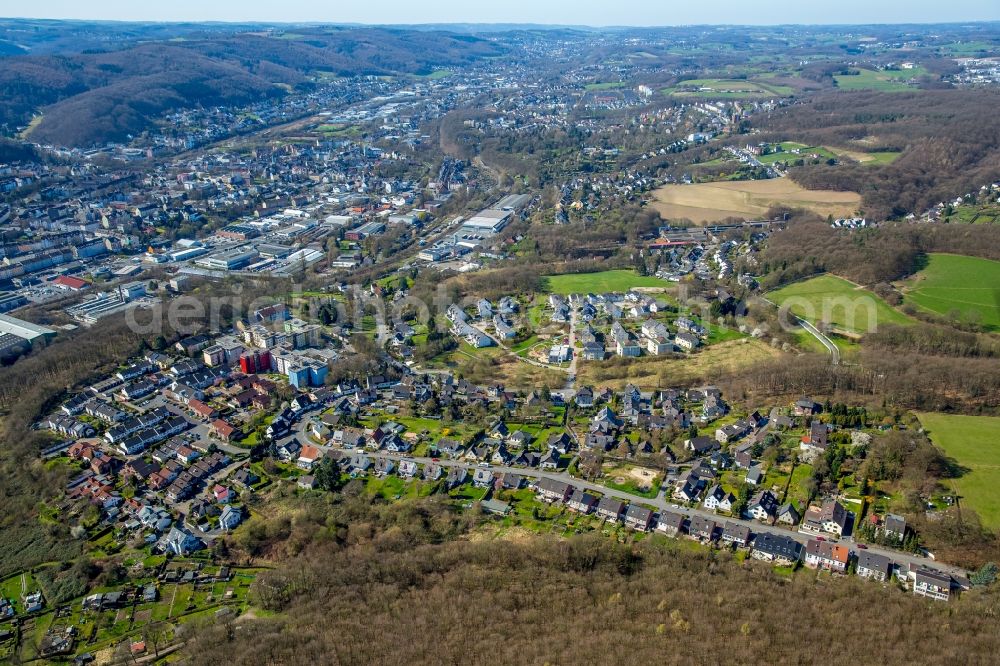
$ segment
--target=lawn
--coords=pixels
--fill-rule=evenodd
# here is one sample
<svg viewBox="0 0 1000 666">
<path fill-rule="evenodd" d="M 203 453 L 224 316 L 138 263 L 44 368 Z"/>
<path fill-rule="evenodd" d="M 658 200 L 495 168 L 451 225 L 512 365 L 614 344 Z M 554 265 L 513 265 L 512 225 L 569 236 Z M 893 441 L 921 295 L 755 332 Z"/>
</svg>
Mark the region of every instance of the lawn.
<svg viewBox="0 0 1000 666">
<path fill-rule="evenodd" d="M 444 69 L 439 69 L 432 72 L 424 77 L 429 80 L 437 80 L 448 77 L 453 73 L 452 70 Z"/>
<path fill-rule="evenodd" d="M 547 276 L 547 292 L 555 294 L 624 292 L 636 287 L 654 287 L 667 288 L 668 282 L 652 276 L 641 276 L 630 270 L 610 270 L 601 272 L 568 274 Z"/>
<path fill-rule="evenodd" d="M 865 90 L 873 90 L 883 92 L 898 92 L 914 90 L 913 87 L 904 82 L 905 79 L 918 75 L 918 70 L 892 71 L 874 71 L 860 68 L 858 75 L 838 75 L 834 76 L 838 88 L 848 91 Z"/>
<path fill-rule="evenodd" d="M 1000 329 L 1000 262 L 968 256 L 936 253 L 929 255 L 928 265 L 905 283 L 904 294 L 905 301 L 924 309 L 948 317 L 956 316 L 966 321 L 975 321 L 992 330 Z"/>
<path fill-rule="evenodd" d="M 627 83 L 623 82 L 599 82 L 597 83 L 590 83 L 585 86 L 585 91 L 603 91 L 623 88 L 627 86 Z"/>
<path fill-rule="evenodd" d="M 790 142 L 785 142 L 781 144 L 782 150 L 763 155 L 758 158 L 761 163 L 768 164 L 772 164 L 776 162 L 793 162 L 799 159 L 807 160 L 816 158 L 821 159 L 835 158 L 836 156 L 832 151 L 820 146 L 807 146 Z"/>
<path fill-rule="evenodd" d="M 961 504 L 976 510 L 985 526 L 994 529 L 1000 527 L 1000 495 L 996 492 L 1000 484 L 1000 418 L 996 417 L 953 415 L 937 413 L 919 413 L 918 418 L 933 442 L 943 450 L 968 472 L 950 482 L 953 489 L 959 496 Z"/>
<path fill-rule="evenodd" d="M 772 292 L 768 295 L 771 300 L 783 307 L 787 306 L 792 313 L 815 324 L 826 322 L 838 329 L 851 333 L 863 333 L 873 331 L 881 324 L 905 324 L 912 321 L 871 292 L 834 275 L 825 274 L 817 277 L 794 283 Z"/>
</svg>

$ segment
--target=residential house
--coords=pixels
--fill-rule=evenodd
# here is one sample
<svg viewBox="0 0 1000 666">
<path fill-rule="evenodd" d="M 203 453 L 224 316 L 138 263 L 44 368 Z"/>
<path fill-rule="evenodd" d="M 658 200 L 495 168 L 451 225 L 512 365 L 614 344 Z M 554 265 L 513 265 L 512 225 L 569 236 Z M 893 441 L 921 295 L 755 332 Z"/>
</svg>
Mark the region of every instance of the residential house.
<svg viewBox="0 0 1000 666">
<path fill-rule="evenodd" d="M 817 534 L 824 532 L 838 536 L 842 536 L 852 516 L 837 500 L 827 500 L 821 507 L 811 506 L 805 513 L 800 531 Z"/>
<path fill-rule="evenodd" d="M 461 467 L 451 467 L 446 478 L 446 484 L 449 489 L 454 489 L 466 483 L 468 476 L 466 469 Z"/>
<path fill-rule="evenodd" d="M 691 351 L 698 347 L 701 343 L 699 338 L 692 334 L 685 332 L 678 332 L 674 339 L 676 346 L 686 351 Z"/>
<path fill-rule="evenodd" d="M 409 459 L 404 459 L 399 462 L 398 473 L 400 477 L 407 478 L 413 478 L 419 474 L 419 467 L 415 460 Z"/>
<path fill-rule="evenodd" d="M 793 406 L 793 414 L 796 416 L 809 416 L 821 412 L 821 406 L 810 398 L 805 397 L 795 402 Z"/>
<path fill-rule="evenodd" d="M 765 532 L 757 535 L 754 540 L 751 554 L 753 558 L 782 565 L 791 565 L 799 561 L 802 555 L 802 544 L 789 537 Z"/>
<path fill-rule="evenodd" d="M 212 422 L 209 428 L 211 434 L 220 439 L 227 442 L 233 440 L 237 435 L 237 429 L 223 419 L 217 419 Z"/>
<path fill-rule="evenodd" d="M 810 539 L 806 544 L 804 562 L 809 568 L 820 568 L 842 573 L 846 572 L 849 561 L 850 552 L 848 547 L 825 540 Z"/>
<path fill-rule="evenodd" d="M 670 536 L 676 536 L 683 532 L 684 523 L 686 519 L 683 514 L 667 511 L 661 511 L 657 519 L 656 526 L 656 530 L 664 533 Z"/>
<path fill-rule="evenodd" d="M 745 481 L 748 485 L 757 486 L 764 480 L 764 473 L 762 469 L 758 464 L 749 468 L 745 477 Z"/>
<path fill-rule="evenodd" d="M 387 458 L 380 458 L 375 461 L 373 468 L 377 477 L 385 477 L 390 475 L 396 470 L 396 462 Z"/>
<path fill-rule="evenodd" d="M 794 505 L 790 503 L 786 503 L 779 508 L 776 521 L 779 524 L 794 526 L 799 523 L 800 517 L 799 513 Z"/>
<path fill-rule="evenodd" d="M 654 515 L 652 511 L 646 508 L 631 503 L 625 513 L 625 525 L 629 528 L 644 532 L 649 530 L 652 526 Z"/>
<path fill-rule="evenodd" d="M 699 436 L 685 440 L 684 449 L 691 451 L 698 456 L 705 455 L 720 448 L 719 442 L 707 436 Z"/>
<path fill-rule="evenodd" d="M 490 486 L 494 480 L 494 474 L 490 469 L 482 468 L 476 468 L 476 469 L 473 475 L 473 482 L 476 487 L 484 488 Z"/>
<path fill-rule="evenodd" d="M 242 510 L 238 507 L 231 505 L 227 505 L 223 509 L 219 517 L 219 528 L 225 532 L 228 532 L 238 526 L 243 519 Z"/>
<path fill-rule="evenodd" d="M 753 449 L 756 444 L 752 441 L 748 441 L 740 444 L 733 450 L 733 458 L 738 468 L 747 469 L 753 466 Z"/>
<path fill-rule="evenodd" d="M 291 461 L 297 461 L 303 446 L 296 440 L 293 439 L 277 446 L 276 453 L 281 461 L 290 463 Z"/>
<path fill-rule="evenodd" d="M 913 590 L 914 595 L 924 596 L 932 599 L 945 601 L 949 600 L 952 587 L 952 579 L 950 575 L 924 566 L 919 566 L 910 573 L 914 577 Z"/>
<path fill-rule="evenodd" d="M 535 486 L 536 492 L 541 500 L 549 502 L 566 502 L 574 492 L 574 487 L 564 482 L 548 478 L 543 478 L 538 480 Z"/>
<path fill-rule="evenodd" d="M 524 485 L 525 481 L 524 477 L 518 474 L 507 472 L 505 473 L 497 474 L 494 485 L 497 490 L 518 490 Z"/>
<path fill-rule="evenodd" d="M 714 484 L 706 493 L 702 504 L 705 509 L 715 511 L 719 510 L 728 512 L 731 511 L 736 499 L 732 493 L 727 492 L 718 484 Z"/>
<path fill-rule="evenodd" d="M 183 527 L 173 526 L 160 543 L 160 548 L 162 552 L 180 556 L 186 556 L 203 548 L 203 543 L 187 530 Z"/>
<path fill-rule="evenodd" d="M 618 522 L 621 518 L 626 509 L 626 503 L 611 497 L 605 495 L 599 502 L 597 506 L 596 515 L 605 520 L 612 522 Z"/>
<path fill-rule="evenodd" d="M 755 519 L 763 522 L 767 522 L 776 516 L 778 506 L 777 499 L 771 491 L 767 490 L 761 490 L 753 495 L 747 507 L 747 513 Z"/>
<path fill-rule="evenodd" d="M 748 546 L 750 541 L 751 535 L 750 528 L 742 524 L 728 521 L 724 525 L 720 540 L 724 543 L 732 545 L 738 548 L 744 548 Z"/>
<path fill-rule="evenodd" d="M 463 450 L 461 443 L 455 440 L 447 438 L 441 438 L 437 443 L 433 445 L 433 448 L 441 455 L 453 458 L 461 454 Z"/>
<path fill-rule="evenodd" d="M 696 515 L 691 517 L 688 532 L 692 538 L 707 541 L 714 541 L 717 536 L 718 524 L 712 520 L 702 516 Z"/>
<path fill-rule="evenodd" d="M 883 523 L 881 530 L 886 537 L 901 543 L 904 541 L 906 534 L 906 522 L 905 518 L 897 514 L 886 514 Z"/>
<path fill-rule="evenodd" d="M 348 468 L 351 474 L 357 475 L 366 474 L 369 469 L 372 465 L 371 459 L 366 455 L 362 453 L 355 453 L 350 459 Z"/>
<path fill-rule="evenodd" d="M 588 514 L 595 510 L 599 501 L 597 497 L 581 490 L 576 489 L 572 492 L 566 502 L 568 508 L 583 514 Z"/>
<path fill-rule="evenodd" d="M 810 431 L 802 437 L 800 444 L 800 449 L 807 455 L 803 456 L 811 460 L 825 452 L 828 446 L 828 440 L 829 430 L 828 425 L 815 421 L 810 426 Z"/>
<path fill-rule="evenodd" d="M 886 582 L 891 574 L 892 566 L 892 561 L 888 557 L 865 550 L 859 550 L 857 554 L 857 563 L 856 572 L 858 576 L 882 582 Z"/>
</svg>

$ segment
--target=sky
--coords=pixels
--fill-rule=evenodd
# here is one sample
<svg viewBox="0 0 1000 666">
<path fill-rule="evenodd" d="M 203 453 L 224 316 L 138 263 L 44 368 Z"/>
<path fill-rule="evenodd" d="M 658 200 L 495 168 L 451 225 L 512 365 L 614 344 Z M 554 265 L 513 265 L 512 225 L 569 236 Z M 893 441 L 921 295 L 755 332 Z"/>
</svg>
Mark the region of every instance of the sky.
<svg viewBox="0 0 1000 666">
<path fill-rule="evenodd" d="M 394 24 L 441 23 L 529 23 L 602 26 L 616 25 L 647 26 L 706 24 L 775 24 L 916 23 L 1000 20 L 1000 0 L 750 0 L 495 0 L 483 2 L 476 0 L 241 0 L 34 0 L 20 3 L 9 15 L 36 18 L 90 19 L 140 21 L 243 21 Z M 0 2 L 0 16 L 9 13 L 3 7 Z"/>
</svg>

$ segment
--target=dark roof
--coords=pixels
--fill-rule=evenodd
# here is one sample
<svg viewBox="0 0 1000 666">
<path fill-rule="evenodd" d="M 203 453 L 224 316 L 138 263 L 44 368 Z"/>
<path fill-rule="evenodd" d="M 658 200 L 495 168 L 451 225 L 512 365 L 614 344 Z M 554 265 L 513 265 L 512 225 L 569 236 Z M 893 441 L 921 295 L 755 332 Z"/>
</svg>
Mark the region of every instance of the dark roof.
<svg viewBox="0 0 1000 666">
<path fill-rule="evenodd" d="M 793 539 L 785 536 L 768 533 L 762 533 L 757 536 L 754 542 L 754 549 L 776 556 L 785 557 L 794 560 L 798 560 L 801 555 L 802 545 Z"/>
<path fill-rule="evenodd" d="M 606 511 L 619 514 L 625 509 L 625 503 L 614 498 L 605 496 L 600 501 L 598 505 L 598 511 Z"/>
<path fill-rule="evenodd" d="M 883 572 L 887 574 L 892 564 L 892 560 L 888 557 L 865 550 L 859 550 L 857 556 L 857 563 L 858 569 L 869 569 Z"/>
<path fill-rule="evenodd" d="M 630 504 L 626 512 L 626 518 L 642 522 L 648 522 L 652 517 L 652 512 L 648 509 L 634 504 Z"/>
</svg>

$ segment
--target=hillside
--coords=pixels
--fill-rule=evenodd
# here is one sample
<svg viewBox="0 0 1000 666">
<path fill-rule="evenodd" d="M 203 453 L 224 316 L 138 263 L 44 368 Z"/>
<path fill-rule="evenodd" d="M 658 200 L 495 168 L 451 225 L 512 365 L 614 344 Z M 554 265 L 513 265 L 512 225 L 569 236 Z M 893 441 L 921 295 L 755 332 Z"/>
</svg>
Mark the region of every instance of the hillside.
<svg viewBox="0 0 1000 666">
<path fill-rule="evenodd" d="M 791 170 L 790 175 L 806 188 L 853 191 L 862 194 L 862 207 L 865 214 L 876 219 L 888 216 L 901 217 L 911 212 L 920 213 L 936 203 L 949 200 L 959 192 L 976 191 L 982 185 L 1000 179 L 1000 118 L 994 111 L 1000 101 L 998 91 L 985 89 L 947 89 L 892 93 L 864 92 L 841 92 L 819 96 L 791 106 L 763 122 L 763 128 L 780 140 L 791 138 L 817 145 L 835 145 L 863 152 L 903 151 L 901 156 L 890 164 L 876 165 L 861 163 L 806 166 Z"/>
<path fill-rule="evenodd" d="M 595 534 L 559 540 L 510 531 L 505 538 L 491 538 L 493 526 L 476 529 L 471 540 L 461 539 L 456 517 L 432 502 L 393 509 L 354 501 L 331 507 L 312 506 L 313 518 L 287 516 L 252 528 L 255 535 L 289 534 L 301 553 L 259 579 L 255 601 L 263 611 L 234 622 L 217 622 L 199 632 L 183 650 L 187 663 L 483 664 L 662 663 L 812 663 L 821 661 L 956 664 L 997 649 L 997 633 L 988 630 L 994 592 L 970 593 L 954 605 L 928 603 L 909 594 L 858 579 L 836 579 L 804 570 L 790 575 L 726 552 L 712 553 L 658 536 L 625 545 Z M 832 610 L 873 635 L 892 634 L 892 641 L 842 641 L 842 624 L 828 621 Z M 923 647 L 916 653 L 909 646 L 915 641 Z"/>
<path fill-rule="evenodd" d="M 6 58 L 0 71 L 0 123 L 24 125 L 39 111 L 44 118 L 31 129 L 30 138 L 39 142 L 81 147 L 119 140 L 148 128 L 163 112 L 188 106 L 237 104 L 286 94 L 286 86 L 303 89 L 311 85 L 311 75 L 319 71 L 340 75 L 426 74 L 440 66 L 460 66 L 483 56 L 498 55 L 502 50 L 491 42 L 472 37 L 442 33 L 376 29 L 330 29 L 280 35 L 268 33 L 213 36 L 166 42 L 146 42 L 115 50 L 67 55 L 29 55 Z"/>
</svg>

